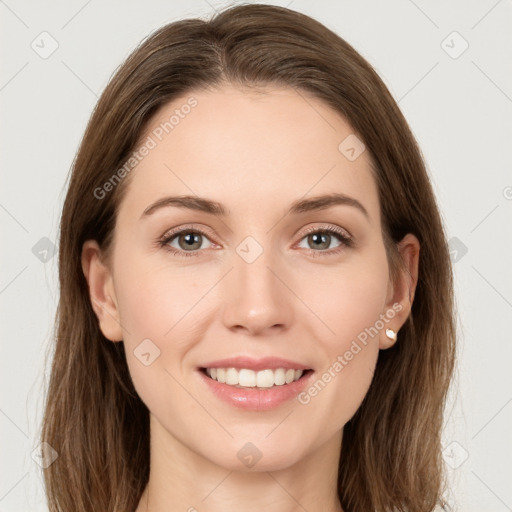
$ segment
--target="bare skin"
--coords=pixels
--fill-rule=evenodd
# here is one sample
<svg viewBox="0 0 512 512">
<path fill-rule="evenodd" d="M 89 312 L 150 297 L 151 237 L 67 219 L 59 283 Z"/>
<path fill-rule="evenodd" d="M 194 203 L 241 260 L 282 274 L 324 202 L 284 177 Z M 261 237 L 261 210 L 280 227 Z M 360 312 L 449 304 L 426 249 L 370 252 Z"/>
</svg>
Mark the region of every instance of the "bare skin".
<svg viewBox="0 0 512 512">
<path fill-rule="evenodd" d="M 418 274 L 419 241 L 408 234 L 398 246 L 408 269 L 395 284 L 391 281 L 381 230 L 379 198 L 367 150 L 352 162 L 338 150 L 339 143 L 353 132 L 349 124 L 323 102 L 288 88 L 266 88 L 263 94 L 226 86 L 219 90 L 194 92 L 165 106 L 153 117 L 141 142 L 192 95 L 198 103 L 135 168 L 116 222 L 112 259 L 107 264 L 96 241 L 90 240 L 83 245 L 82 264 L 101 329 L 107 339 L 125 344 L 128 366 L 137 391 L 150 411 L 151 443 L 150 479 L 136 512 L 202 511 L 340 512 L 336 482 L 343 427 L 360 406 L 371 382 L 379 351 L 394 345 L 384 330 L 399 330 L 409 314 Z M 221 401 L 206 388 L 197 368 L 206 361 L 242 355 L 255 357 L 276 356 L 301 362 L 315 371 L 315 382 L 342 355 L 348 351 L 359 334 L 385 316 L 388 322 L 307 404 L 294 399 L 267 411 L 244 411 Z M 173 195 L 199 196 L 221 202 L 228 212 L 225 217 L 173 206 L 160 208 L 145 216 L 142 212 L 158 199 Z M 287 214 L 292 202 L 335 192 L 357 200 L 368 213 L 350 204 L 337 204 L 324 209 Z M 149 366 L 143 365 L 133 351 L 147 338 L 161 353 Z M 353 240 L 351 247 L 331 233 L 320 246 L 306 230 L 314 227 L 319 232 L 330 227 L 338 228 Z M 263 250 L 257 259 L 249 264 L 236 249 L 250 235 Z M 246 467 L 236 455 L 250 441 L 263 456 L 253 467 Z M 192 257 L 179 256 L 188 250 L 184 240 L 190 227 L 202 230 Z M 161 246 L 157 241 L 173 228 L 189 229 Z"/>
</svg>

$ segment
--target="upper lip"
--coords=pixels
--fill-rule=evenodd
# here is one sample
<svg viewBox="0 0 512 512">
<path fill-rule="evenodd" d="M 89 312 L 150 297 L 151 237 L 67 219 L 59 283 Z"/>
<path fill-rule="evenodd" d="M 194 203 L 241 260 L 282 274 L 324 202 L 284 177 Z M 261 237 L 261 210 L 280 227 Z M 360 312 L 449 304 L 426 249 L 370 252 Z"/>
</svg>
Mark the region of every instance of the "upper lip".
<svg viewBox="0 0 512 512">
<path fill-rule="evenodd" d="M 280 368 L 306 370 L 310 367 L 294 361 L 272 356 L 257 359 L 246 356 L 238 356 L 230 358 L 208 362 L 201 366 L 201 368 L 242 368 L 251 369 L 257 371 L 267 369 L 276 369 Z"/>
</svg>

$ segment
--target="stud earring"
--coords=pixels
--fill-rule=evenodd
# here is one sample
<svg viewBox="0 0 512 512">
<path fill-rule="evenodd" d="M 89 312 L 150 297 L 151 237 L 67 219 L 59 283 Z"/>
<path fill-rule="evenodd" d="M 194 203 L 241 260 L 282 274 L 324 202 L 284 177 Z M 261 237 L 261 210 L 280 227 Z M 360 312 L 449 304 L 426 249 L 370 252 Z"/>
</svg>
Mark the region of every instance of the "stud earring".
<svg viewBox="0 0 512 512">
<path fill-rule="evenodd" d="M 390 339 L 394 341 L 396 341 L 397 337 L 397 332 L 396 332 L 392 329 L 388 328 L 387 330 L 386 328 L 386 336 Z"/>
</svg>

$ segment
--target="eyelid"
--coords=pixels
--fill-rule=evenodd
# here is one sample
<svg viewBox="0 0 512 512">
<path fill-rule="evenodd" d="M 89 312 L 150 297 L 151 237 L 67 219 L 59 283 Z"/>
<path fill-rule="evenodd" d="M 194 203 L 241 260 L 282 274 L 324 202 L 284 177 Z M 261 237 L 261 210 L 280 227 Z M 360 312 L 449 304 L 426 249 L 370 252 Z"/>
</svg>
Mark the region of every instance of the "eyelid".
<svg viewBox="0 0 512 512">
<path fill-rule="evenodd" d="M 202 225 L 191 223 L 192 224 L 181 225 L 175 228 L 172 228 L 164 233 L 158 240 L 162 242 L 176 234 L 179 234 L 184 231 L 192 231 L 200 233 L 212 238 L 215 240 L 216 236 L 214 233 L 214 231 L 207 227 Z"/>
<path fill-rule="evenodd" d="M 188 230 L 206 234 L 214 239 L 217 237 L 212 230 L 206 226 L 193 223 L 182 225 L 175 228 L 172 228 L 166 231 L 159 239 L 161 241 L 167 239 L 173 235 Z M 311 233 L 324 230 L 330 230 L 337 231 L 346 236 L 346 238 L 352 239 L 353 237 L 351 233 L 347 229 L 331 224 L 322 223 L 321 225 L 310 226 L 305 228 L 299 241 L 305 236 Z M 294 239 L 301 231 L 297 230 L 294 235 Z"/>
<path fill-rule="evenodd" d="M 352 234 L 346 229 L 334 224 L 322 223 L 320 225 L 310 226 L 306 228 L 302 233 L 301 240 L 305 236 L 311 233 L 319 231 L 333 231 L 339 234 L 344 236 L 348 239 L 353 239 Z"/>
<path fill-rule="evenodd" d="M 355 246 L 355 242 L 351 233 L 346 229 L 334 224 L 324 224 L 321 225 L 310 226 L 303 231 L 302 232 L 297 242 L 292 246 L 295 247 L 305 238 L 310 234 L 315 233 L 326 233 L 339 239 L 340 244 L 338 247 L 326 250 L 305 249 L 312 257 L 325 257 L 334 256 L 347 249 L 354 248 Z"/>
<path fill-rule="evenodd" d="M 315 251 L 314 249 L 307 249 L 305 250 L 316 257 L 324 255 L 326 256 L 338 254 L 343 249 L 354 247 L 354 241 L 353 237 L 349 231 L 337 225 L 322 223 L 324 224 L 306 227 L 292 247 L 296 247 L 307 236 L 312 233 L 325 232 L 338 238 L 340 242 L 340 246 L 333 249 Z M 211 229 L 205 226 L 192 223 L 173 228 L 167 231 L 158 240 L 158 244 L 173 253 L 182 256 L 192 256 L 199 255 L 205 250 L 189 251 L 184 251 L 173 248 L 168 245 L 171 239 L 180 234 L 186 232 L 195 232 L 206 236 L 213 245 L 220 245 L 215 240 L 216 237 Z M 299 234 L 300 230 L 294 234 L 294 238 Z"/>
</svg>

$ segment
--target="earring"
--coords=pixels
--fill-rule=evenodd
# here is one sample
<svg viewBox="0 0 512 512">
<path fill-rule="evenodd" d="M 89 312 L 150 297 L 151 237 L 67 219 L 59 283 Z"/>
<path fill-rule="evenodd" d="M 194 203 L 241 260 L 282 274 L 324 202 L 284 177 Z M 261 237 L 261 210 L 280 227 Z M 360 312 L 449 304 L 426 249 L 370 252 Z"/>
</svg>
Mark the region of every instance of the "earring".
<svg viewBox="0 0 512 512">
<path fill-rule="evenodd" d="M 397 337 L 397 332 L 396 332 L 392 329 L 388 328 L 387 330 L 386 328 L 386 336 L 390 339 L 394 341 L 396 341 Z"/>
</svg>

